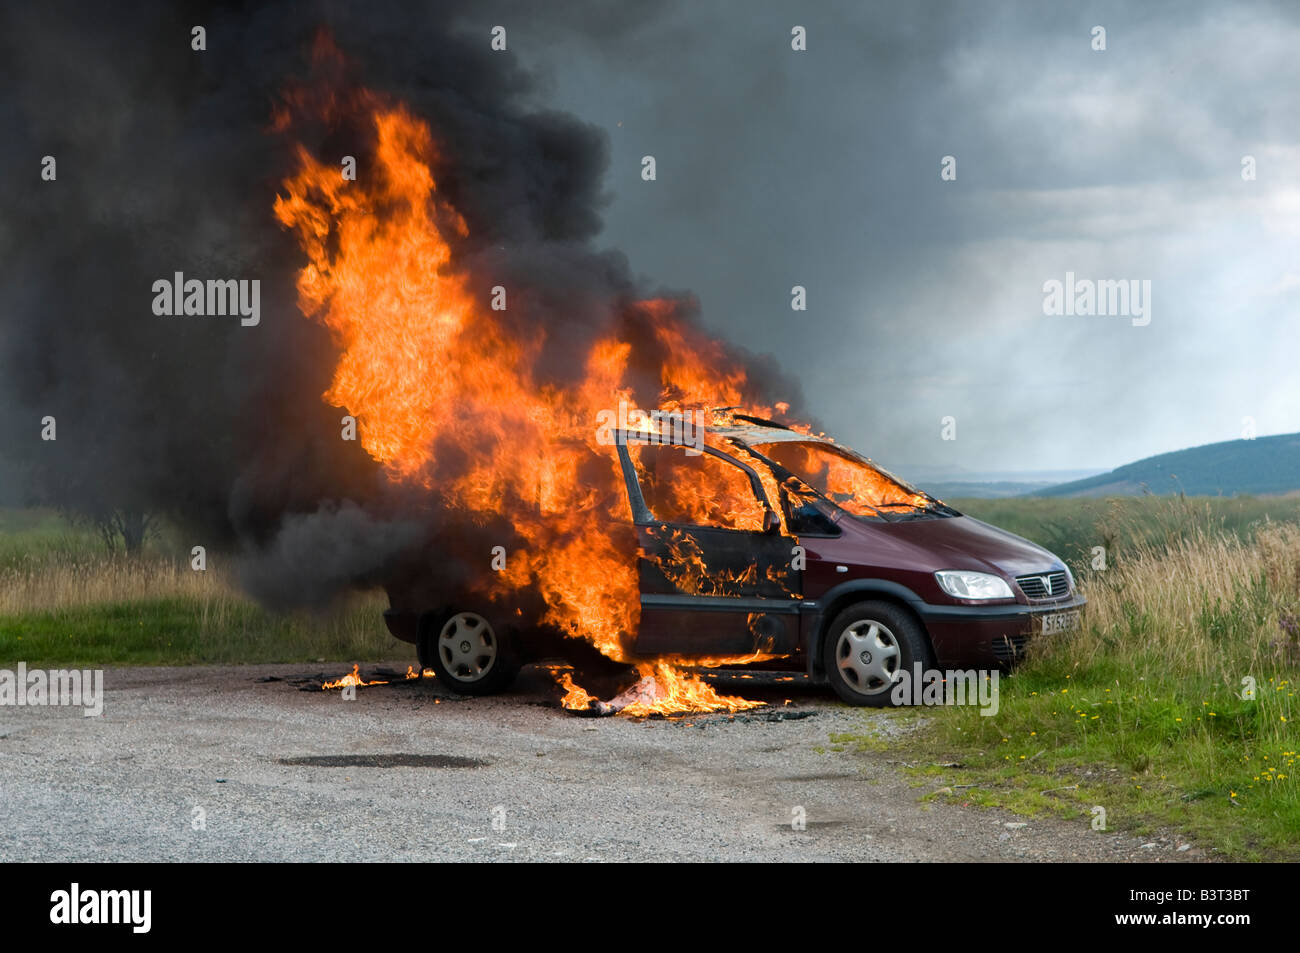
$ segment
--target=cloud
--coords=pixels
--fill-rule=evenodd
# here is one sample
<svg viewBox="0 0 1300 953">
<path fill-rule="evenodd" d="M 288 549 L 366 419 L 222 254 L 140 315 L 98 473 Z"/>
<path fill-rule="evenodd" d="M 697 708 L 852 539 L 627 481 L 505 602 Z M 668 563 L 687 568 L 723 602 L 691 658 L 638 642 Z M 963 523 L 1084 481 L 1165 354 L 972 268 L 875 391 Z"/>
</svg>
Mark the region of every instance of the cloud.
<svg viewBox="0 0 1300 953">
<path fill-rule="evenodd" d="M 697 293 L 707 325 L 778 354 L 829 429 L 879 459 L 1005 470 L 1113 466 L 1151 453 L 1236 436 L 1241 414 L 1255 412 L 1262 433 L 1300 430 L 1300 382 L 1277 342 L 1293 325 L 1285 300 L 1259 297 L 1297 258 L 1300 85 L 1300 12 L 1285 4 L 1097 4 L 1085 11 L 1030 3 L 796 7 L 775 2 L 750 4 L 741 18 L 722 5 L 674 5 L 658 20 L 588 34 L 582 19 L 548 16 L 547 45 L 518 52 L 545 80 L 551 102 L 598 122 L 611 137 L 610 203 L 603 239 L 622 248 L 638 270 Z M 1097 278 L 1151 278 L 1156 316 L 1148 328 L 1043 318 L 1041 283 L 1067 270 Z M 957 442 L 940 442 L 937 414 L 957 409 L 965 420 Z M 633 173 L 643 153 L 659 157 L 660 181 L 642 184 Z M 792 314 L 787 303 L 794 283 L 808 287 L 809 312 Z M 808 52 L 789 50 L 789 27 L 808 26 Z M 957 156 L 957 182 L 938 178 L 943 155 Z M 1092 52 L 1089 30 L 1104 23 L 1109 48 Z M 1242 181 L 1241 157 L 1256 156 L 1258 179 Z"/>
</svg>

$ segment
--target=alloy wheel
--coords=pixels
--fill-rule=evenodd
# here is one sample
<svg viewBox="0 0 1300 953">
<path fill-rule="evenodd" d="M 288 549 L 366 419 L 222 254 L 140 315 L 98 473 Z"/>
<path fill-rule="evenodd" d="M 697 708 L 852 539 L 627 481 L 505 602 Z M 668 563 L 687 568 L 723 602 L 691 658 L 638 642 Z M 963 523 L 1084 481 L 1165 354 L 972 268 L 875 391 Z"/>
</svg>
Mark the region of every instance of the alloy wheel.
<svg viewBox="0 0 1300 953">
<path fill-rule="evenodd" d="M 491 625 L 484 617 L 472 612 L 458 612 L 449 618 L 442 627 L 437 640 L 437 652 L 447 673 L 459 681 L 474 682 L 486 676 L 497 662 L 499 651 L 499 642 Z"/>
<path fill-rule="evenodd" d="M 858 620 L 843 630 L 837 641 L 835 656 L 836 662 L 845 681 L 857 691 L 865 695 L 873 695 L 886 690 L 896 681 L 900 664 L 901 652 L 897 638 L 884 624 L 874 620 Z"/>
</svg>

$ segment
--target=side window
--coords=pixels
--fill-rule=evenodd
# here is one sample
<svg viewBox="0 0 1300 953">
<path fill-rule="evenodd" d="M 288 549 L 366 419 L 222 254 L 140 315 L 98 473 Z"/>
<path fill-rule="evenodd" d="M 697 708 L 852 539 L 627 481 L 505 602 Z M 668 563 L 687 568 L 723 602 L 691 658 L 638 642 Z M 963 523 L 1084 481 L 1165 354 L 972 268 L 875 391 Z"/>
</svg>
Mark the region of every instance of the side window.
<svg viewBox="0 0 1300 953">
<path fill-rule="evenodd" d="M 764 508 L 755 496 L 747 474 L 737 466 L 709 454 L 689 454 L 681 446 L 629 444 L 628 448 L 646 505 L 657 521 L 727 529 L 762 532 Z"/>
<path fill-rule="evenodd" d="M 840 531 L 836 524 L 819 509 L 814 500 L 813 493 L 791 476 L 781 486 L 781 495 L 788 525 L 791 533 L 797 536 L 839 536 Z"/>
</svg>

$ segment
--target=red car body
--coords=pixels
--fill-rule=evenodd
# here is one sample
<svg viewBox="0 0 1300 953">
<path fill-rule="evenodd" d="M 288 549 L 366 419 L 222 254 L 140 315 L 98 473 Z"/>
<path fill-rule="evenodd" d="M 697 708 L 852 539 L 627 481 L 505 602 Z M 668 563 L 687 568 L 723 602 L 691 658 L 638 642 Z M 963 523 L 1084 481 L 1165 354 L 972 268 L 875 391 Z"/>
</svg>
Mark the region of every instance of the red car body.
<svg viewBox="0 0 1300 953">
<path fill-rule="evenodd" d="M 630 643 L 636 657 L 756 657 L 764 666 L 805 672 L 816 680 L 830 679 L 845 699 L 870 704 L 883 685 L 876 675 L 853 691 L 854 666 L 872 653 L 844 640 L 851 625 L 891 656 L 880 673 L 887 683 L 900 666 L 921 663 L 949 670 L 1006 668 L 1036 635 L 1074 627 L 1084 602 L 1064 561 L 1032 542 L 962 514 L 906 484 L 838 444 L 760 419 L 736 416 L 728 425 L 711 429 L 706 446 L 667 445 L 661 436 L 619 431 L 616 445 L 639 543 L 640 624 Z M 704 458 L 699 465 L 752 493 L 756 516 L 747 528 L 682 521 L 651 507 L 665 490 L 644 461 L 650 447 Z M 413 604 L 409 588 L 389 590 L 393 608 L 385 614 L 392 634 L 421 646 L 421 663 L 433 665 L 458 688 L 448 657 L 440 666 L 434 632 L 454 607 Z M 816 489 L 817 480 L 788 469 L 775 459 L 792 455 L 848 468 L 855 477 L 871 479 L 879 497 L 905 501 L 868 503 Z M 946 590 L 938 574 L 982 574 L 974 579 L 1005 596 L 965 599 Z M 705 583 L 677 563 L 687 560 L 709 567 Z M 847 673 L 848 691 L 836 673 L 840 666 Z M 459 687 L 478 694 L 478 687 L 468 683 Z"/>
</svg>

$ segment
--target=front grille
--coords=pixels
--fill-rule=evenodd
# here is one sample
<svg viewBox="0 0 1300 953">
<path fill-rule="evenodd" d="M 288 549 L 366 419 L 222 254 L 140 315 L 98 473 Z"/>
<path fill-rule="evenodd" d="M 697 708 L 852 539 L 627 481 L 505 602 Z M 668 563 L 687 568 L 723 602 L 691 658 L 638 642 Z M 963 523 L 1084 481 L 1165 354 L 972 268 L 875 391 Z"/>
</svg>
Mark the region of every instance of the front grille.
<svg viewBox="0 0 1300 953">
<path fill-rule="evenodd" d="M 1055 571 L 1053 572 L 1018 576 L 1016 580 L 1023 593 L 1030 599 L 1043 599 L 1059 597 L 1067 594 L 1070 589 L 1065 571 Z"/>
<path fill-rule="evenodd" d="M 1009 636 L 1003 635 L 993 640 L 992 645 L 993 653 L 997 661 L 1001 663 L 1010 663 L 1023 656 L 1030 637 L 1026 635 L 1013 635 Z"/>
</svg>

